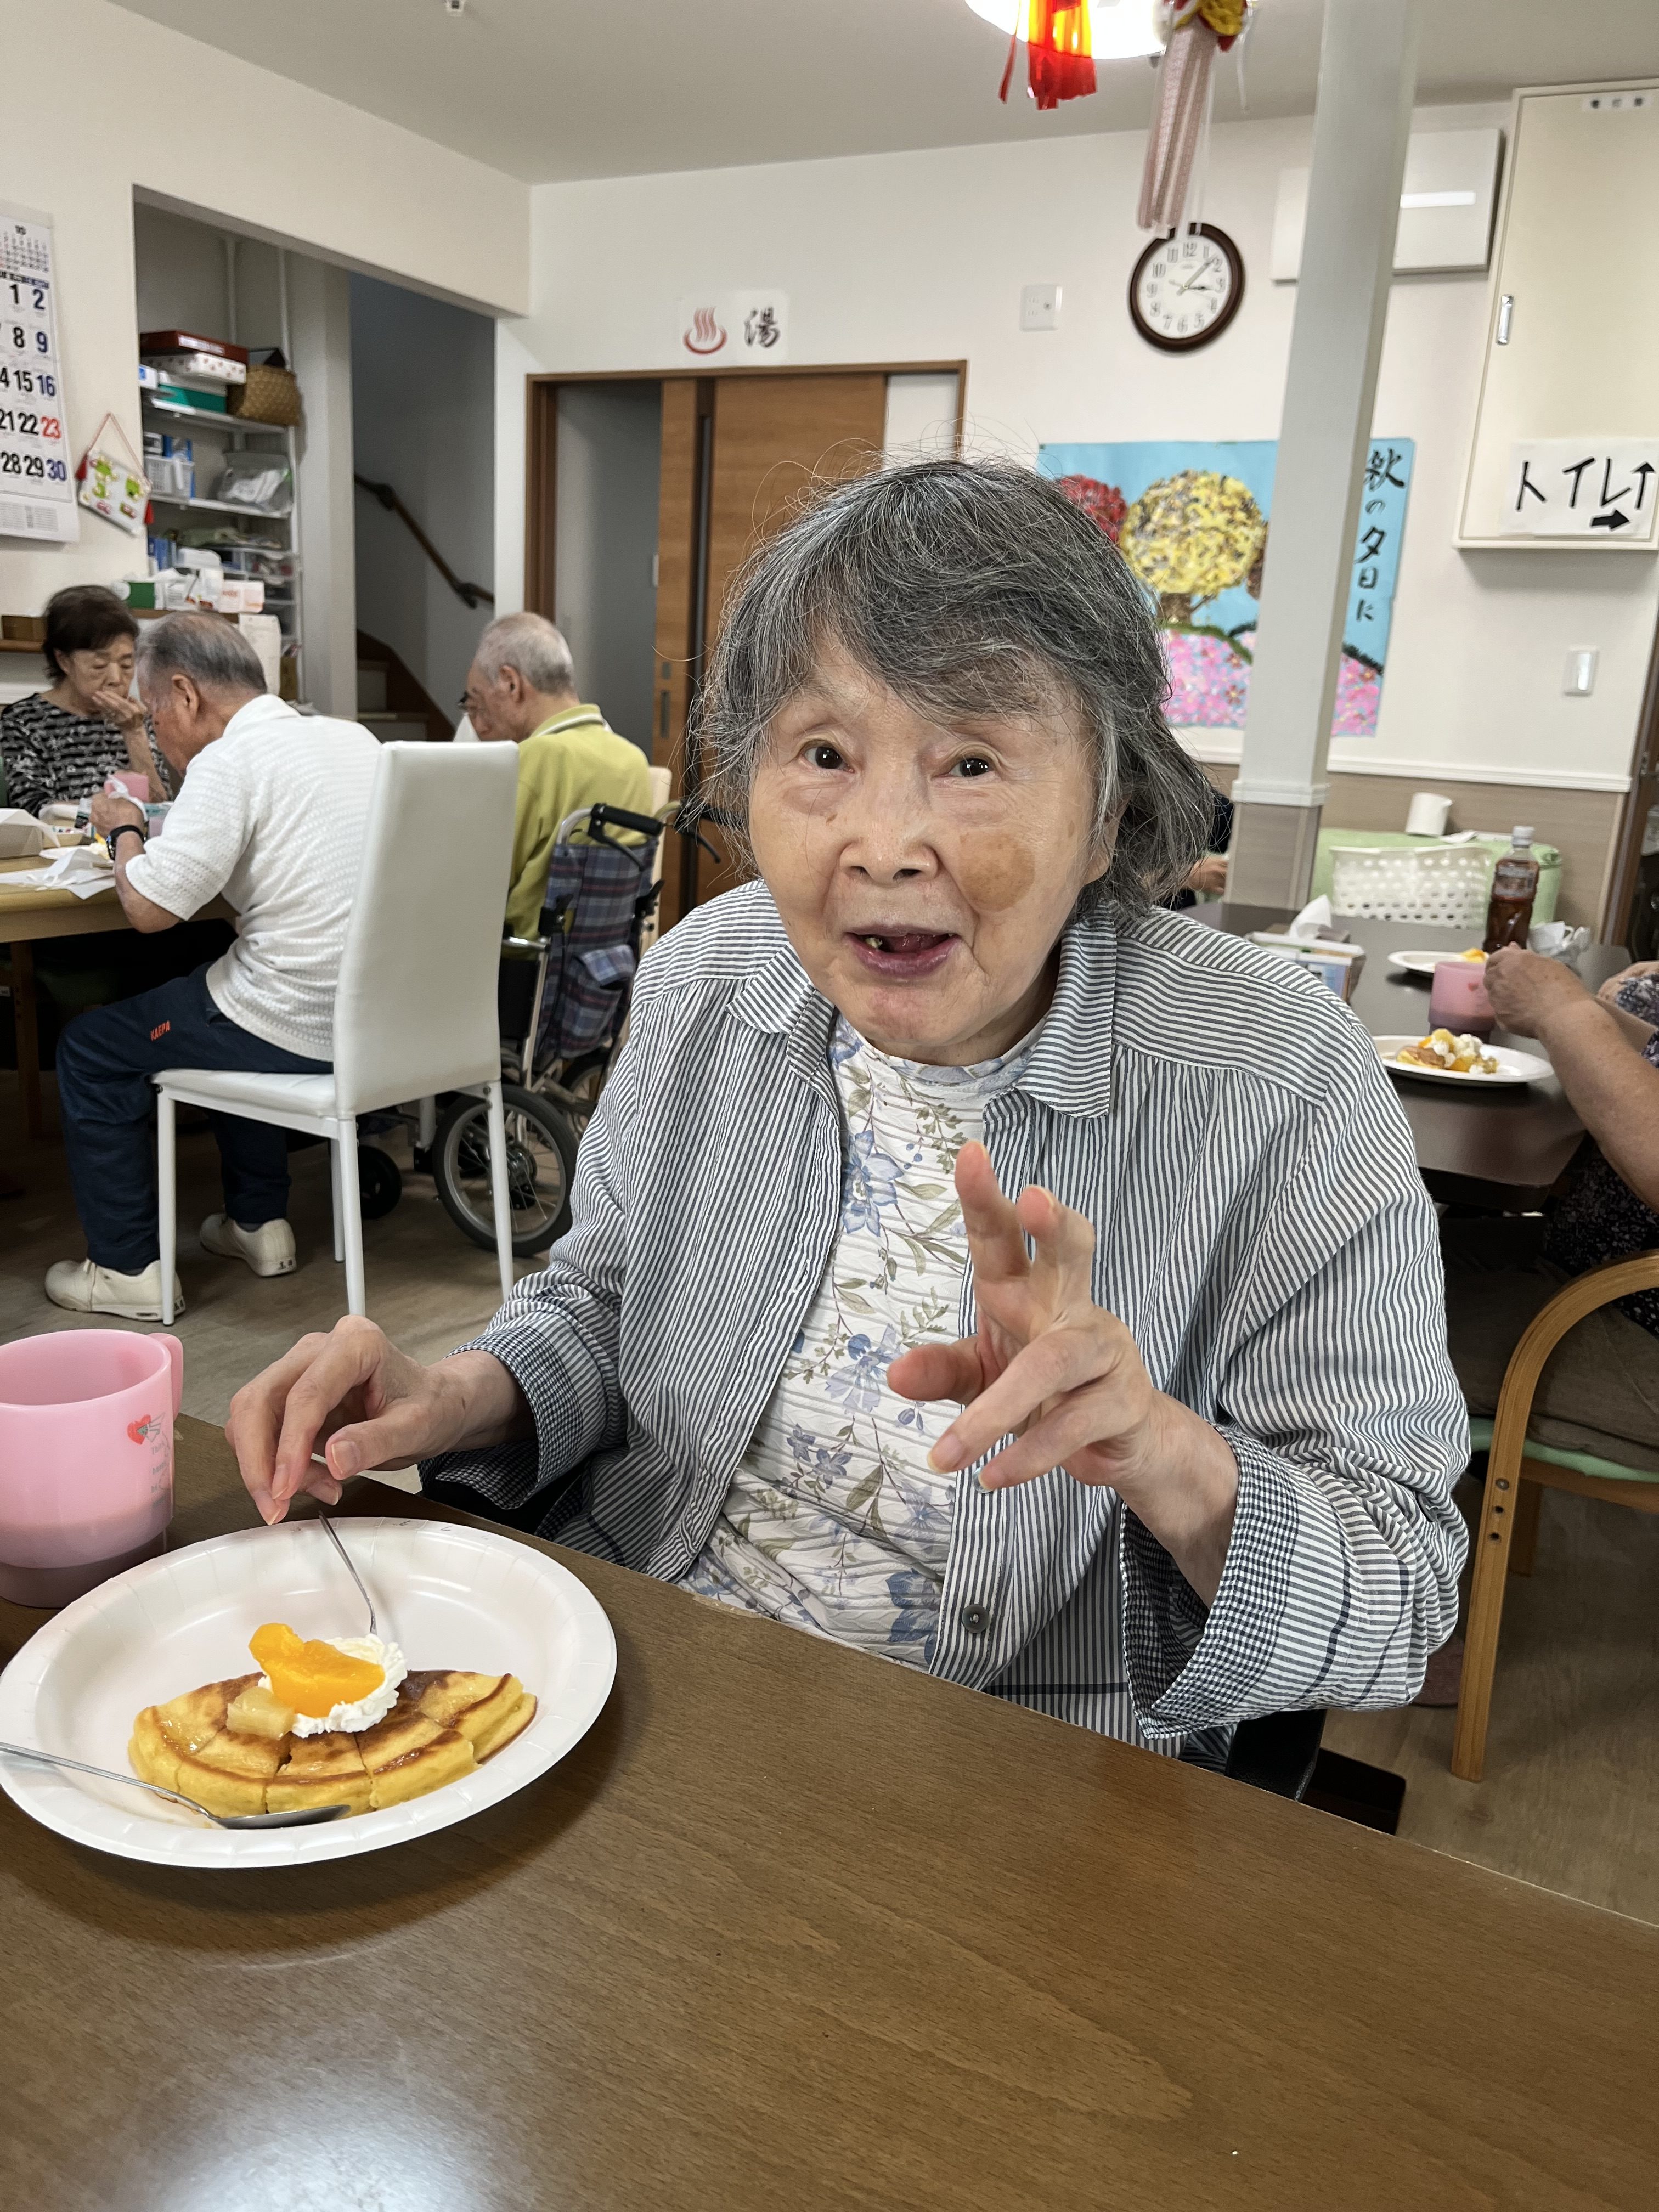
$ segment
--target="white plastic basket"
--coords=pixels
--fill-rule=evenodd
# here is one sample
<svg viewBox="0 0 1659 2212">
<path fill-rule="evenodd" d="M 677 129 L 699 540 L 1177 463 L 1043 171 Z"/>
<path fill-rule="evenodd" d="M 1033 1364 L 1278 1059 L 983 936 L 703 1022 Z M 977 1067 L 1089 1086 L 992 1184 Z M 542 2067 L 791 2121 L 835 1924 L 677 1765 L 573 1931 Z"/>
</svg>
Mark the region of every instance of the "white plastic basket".
<svg viewBox="0 0 1659 2212">
<path fill-rule="evenodd" d="M 1484 927 L 1495 862 L 1490 851 L 1462 843 L 1455 846 L 1383 848 L 1338 847 L 1334 850 L 1331 902 L 1334 912 L 1352 917 L 1415 922 L 1451 928 L 1478 929 Z"/>
</svg>

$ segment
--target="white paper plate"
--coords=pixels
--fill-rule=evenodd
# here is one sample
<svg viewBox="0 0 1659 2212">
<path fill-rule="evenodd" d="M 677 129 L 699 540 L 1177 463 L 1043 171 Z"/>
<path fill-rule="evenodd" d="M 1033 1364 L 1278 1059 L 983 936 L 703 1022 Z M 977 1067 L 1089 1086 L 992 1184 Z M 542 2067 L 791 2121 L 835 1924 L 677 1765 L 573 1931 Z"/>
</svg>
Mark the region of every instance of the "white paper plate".
<svg viewBox="0 0 1659 2212">
<path fill-rule="evenodd" d="M 301 1864 L 378 1850 L 447 1826 L 508 1797 L 555 1765 L 581 1739 L 602 1710 L 614 1680 L 617 1647 L 608 1617 L 585 1585 L 546 1555 L 494 1532 L 438 1522 L 365 1517 L 337 1524 L 374 1602 L 380 1632 L 400 1644 L 410 1668 L 516 1674 L 539 1701 L 531 1725 L 472 1775 L 397 1807 L 305 1827 L 223 1831 L 144 1792 L 0 1757 L 0 1786 L 29 1815 L 72 1840 L 132 1859 L 205 1869 Z M 125 1772 L 133 1718 L 143 1706 L 252 1669 L 247 1639 L 264 1621 L 285 1620 L 304 1637 L 362 1633 L 362 1602 L 318 1522 L 299 1521 L 223 1535 L 131 1568 L 67 1607 L 29 1640 L 0 1677 L 0 1737 Z"/>
<path fill-rule="evenodd" d="M 1462 961 L 1459 952 L 1442 950 L 1434 951 L 1408 949 L 1392 952 L 1388 957 L 1390 967 L 1399 971 L 1431 978 L 1437 966 L 1450 961 L 1471 967 L 1483 966 L 1485 962 Z"/>
<path fill-rule="evenodd" d="M 1377 1036 L 1372 1040 L 1384 1064 L 1394 1075 L 1432 1082 L 1492 1088 L 1525 1084 L 1549 1078 L 1554 1073 L 1550 1063 L 1540 1055 L 1492 1044 L 1484 1048 L 1499 1062 L 1497 1073 L 1488 1074 L 1440 1070 L 1400 1063 L 1395 1056 L 1401 1048 L 1419 1044 L 1423 1032 L 1401 1036 Z"/>
</svg>

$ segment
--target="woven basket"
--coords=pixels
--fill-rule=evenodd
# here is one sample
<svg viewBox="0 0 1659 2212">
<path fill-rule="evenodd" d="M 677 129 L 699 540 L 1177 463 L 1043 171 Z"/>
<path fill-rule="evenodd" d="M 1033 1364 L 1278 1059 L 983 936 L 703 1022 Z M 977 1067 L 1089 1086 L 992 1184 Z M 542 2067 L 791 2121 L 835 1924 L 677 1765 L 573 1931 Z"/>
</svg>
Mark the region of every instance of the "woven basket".
<svg viewBox="0 0 1659 2212">
<path fill-rule="evenodd" d="M 259 422 L 286 427 L 297 426 L 301 419 L 301 400 L 297 381 L 290 369 L 267 365 L 250 363 L 246 383 L 229 386 L 228 410 L 232 416 L 252 418 Z"/>
<path fill-rule="evenodd" d="M 1340 847 L 1334 851 L 1331 899 L 1334 911 L 1349 917 L 1416 922 L 1443 927 L 1479 930 L 1484 927 L 1494 867 L 1492 854 L 1479 847 L 1456 846 L 1371 848 Z"/>
</svg>

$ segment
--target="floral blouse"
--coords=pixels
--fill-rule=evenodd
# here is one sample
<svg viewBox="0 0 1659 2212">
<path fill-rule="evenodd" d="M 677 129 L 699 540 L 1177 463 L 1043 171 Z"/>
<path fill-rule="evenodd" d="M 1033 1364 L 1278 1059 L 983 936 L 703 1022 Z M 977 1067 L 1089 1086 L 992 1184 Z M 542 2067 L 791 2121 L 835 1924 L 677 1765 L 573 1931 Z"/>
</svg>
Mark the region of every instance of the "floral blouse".
<svg viewBox="0 0 1659 2212">
<path fill-rule="evenodd" d="M 818 1292 L 708 1540 L 683 1586 L 922 1668 L 930 1663 L 952 1531 L 957 1476 L 933 1471 L 926 1457 L 951 1412 L 898 1397 L 886 1385 L 887 1365 L 903 1348 L 957 1338 L 968 1248 L 951 1176 L 962 1145 L 982 1139 L 984 1103 L 1019 1080 L 1036 1040 L 1036 1030 L 1004 1057 L 957 1069 L 890 1059 L 838 1019 L 830 1052 L 845 1124 L 840 1233 Z"/>
</svg>

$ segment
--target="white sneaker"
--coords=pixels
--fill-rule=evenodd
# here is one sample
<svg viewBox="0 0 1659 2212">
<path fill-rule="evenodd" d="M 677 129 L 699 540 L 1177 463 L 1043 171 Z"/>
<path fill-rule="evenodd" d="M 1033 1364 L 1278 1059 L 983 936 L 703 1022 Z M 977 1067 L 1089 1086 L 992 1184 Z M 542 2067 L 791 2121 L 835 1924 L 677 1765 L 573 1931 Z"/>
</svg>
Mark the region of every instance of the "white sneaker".
<svg viewBox="0 0 1659 2212">
<path fill-rule="evenodd" d="M 159 1259 L 137 1274 L 123 1273 L 96 1265 L 90 1261 L 55 1262 L 47 1271 L 45 1285 L 47 1297 L 58 1306 L 72 1311 L 101 1314 L 137 1320 L 161 1320 L 162 1305 L 161 1263 Z M 185 1300 L 175 1273 L 173 1304 L 175 1315 L 185 1311 Z"/>
<path fill-rule="evenodd" d="M 245 1229 L 222 1212 L 210 1215 L 202 1224 L 199 1239 L 204 1249 L 219 1255 L 243 1259 L 257 1276 L 269 1278 L 295 1271 L 295 1247 L 292 1228 L 284 1218 L 269 1221 L 252 1230 Z"/>
</svg>

